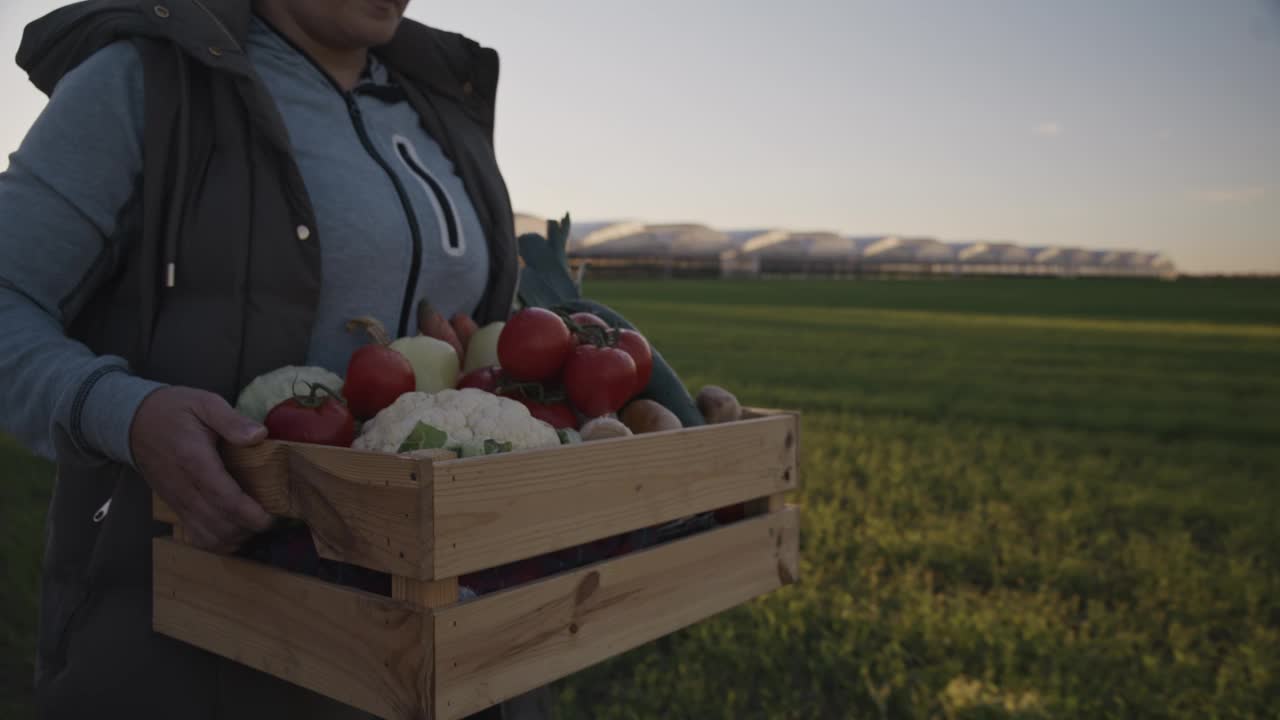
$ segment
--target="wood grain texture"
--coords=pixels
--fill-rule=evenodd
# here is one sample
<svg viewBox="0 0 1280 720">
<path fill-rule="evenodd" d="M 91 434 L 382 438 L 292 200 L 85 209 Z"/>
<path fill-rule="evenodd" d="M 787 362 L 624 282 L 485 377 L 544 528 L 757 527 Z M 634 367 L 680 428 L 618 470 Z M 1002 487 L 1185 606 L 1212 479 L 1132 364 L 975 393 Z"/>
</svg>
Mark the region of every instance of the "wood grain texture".
<svg viewBox="0 0 1280 720">
<path fill-rule="evenodd" d="M 457 577 L 443 580 L 422 580 L 400 576 L 392 576 L 392 597 L 422 608 L 439 608 L 458 602 L 459 586 Z"/>
<path fill-rule="evenodd" d="M 795 450 L 796 456 L 795 483 L 791 490 L 795 490 L 799 488 L 801 480 L 801 466 L 803 433 L 800 413 L 795 411 L 776 409 L 744 408 L 742 414 L 743 420 L 782 416 L 790 416 L 794 418 L 796 435 Z M 763 498 L 759 498 L 748 502 L 746 513 L 749 518 L 779 511 L 786 507 L 788 492 L 781 492 Z"/>
<path fill-rule="evenodd" d="M 747 520 L 717 530 L 435 612 L 437 718 L 452 720 L 558 679 L 796 581 L 799 576 L 798 538 L 799 510 L 792 507 L 771 515 Z"/>
<path fill-rule="evenodd" d="M 403 602 L 340 587 L 233 558 L 206 553 L 163 538 L 154 539 L 154 595 L 153 626 L 156 631 L 239 662 L 376 715 L 393 720 L 431 720 L 432 624 L 428 614 Z"/>
<path fill-rule="evenodd" d="M 384 572 L 422 578 L 431 576 L 430 492 L 423 491 L 429 487 L 431 461 L 349 449 L 269 441 L 251 448 L 229 450 L 223 454 L 227 469 L 245 491 L 273 515 L 303 520 L 310 527 L 321 557 L 355 564 Z M 158 497 L 153 499 L 153 518 L 173 523 L 175 514 Z"/>
<path fill-rule="evenodd" d="M 434 504 L 435 539 L 434 568 L 437 577 L 456 576 L 733 504 L 795 489 L 797 484 L 796 457 L 798 418 L 790 413 L 739 422 L 602 441 L 574 446 L 435 463 Z"/>
<path fill-rule="evenodd" d="M 794 424 L 795 434 L 796 483 L 790 490 L 798 489 L 800 467 L 803 456 L 803 441 L 802 416 L 800 412 L 795 410 L 758 408 L 750 407 L 742 409 L 741 421 L 766 418 L 787 417 L 791 418 Z"/>
</svg>

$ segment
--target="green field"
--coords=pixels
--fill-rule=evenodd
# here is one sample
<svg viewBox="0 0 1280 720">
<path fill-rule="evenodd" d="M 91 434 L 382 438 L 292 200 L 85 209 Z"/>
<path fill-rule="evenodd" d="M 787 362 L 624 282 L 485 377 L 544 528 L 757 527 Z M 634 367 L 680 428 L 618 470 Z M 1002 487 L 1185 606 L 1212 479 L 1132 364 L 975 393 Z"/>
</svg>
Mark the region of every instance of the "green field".
<svg viewBox="0 0 1280 720">
<path fill-rule="evenodd" d="M 1280 345 L 1280 283 L 1258 281 L 1120 281 L 996 280 L 815 282 L 593 282 L 588 276 L 588 294 L 622 311 L 648 334 L 692 387 L 714 382 L 735 390 L 746 403 L 803 410 L 803 583 L 586 672 L 564 684 L 560 715 L 566 718 L 1275 718 L 1280 701 Z M 10 449 L 0 449 L 0 566 L 7 572 L 0 593 L 3 694 L 23 692 L 34 623 L 33 591 L 49 470 Z M 16 715 L 0 695 L 0 718 Z"/>
</svg>

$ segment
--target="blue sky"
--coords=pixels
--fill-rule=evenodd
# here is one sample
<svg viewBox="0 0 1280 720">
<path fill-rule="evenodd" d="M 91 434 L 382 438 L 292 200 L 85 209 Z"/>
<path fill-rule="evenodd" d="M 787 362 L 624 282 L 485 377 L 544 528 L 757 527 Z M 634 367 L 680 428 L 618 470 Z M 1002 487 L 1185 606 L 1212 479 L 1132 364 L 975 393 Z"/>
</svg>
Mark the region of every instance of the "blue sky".
<svg viewBox="0 0 1280 720">
<path fill-rule="evenodd" d="M 501 51 L 503 63 L 497 144 L 515 203 L 522 211 L 580 217 L 705 222 L 722 228 L 763 227 L 931 235 L 946 240 L 977 239 L 1165 251 L 1187 271 L 1280 271 L 1280 0 L 1153 0 L 856 2 L 852 0 L 646 0 L 545 0 L 541 2 L 413 0 L 410 17 L 463 32 Z M 16 68 L 0 68 L 0 91 L 14 99 L 0 121 L 0 153 L 14 149 L 42 103 Z M 24 22 L 61 2 L 6 3 L 0 11 L 0 41 L 13 52 Z"/>
</svg>

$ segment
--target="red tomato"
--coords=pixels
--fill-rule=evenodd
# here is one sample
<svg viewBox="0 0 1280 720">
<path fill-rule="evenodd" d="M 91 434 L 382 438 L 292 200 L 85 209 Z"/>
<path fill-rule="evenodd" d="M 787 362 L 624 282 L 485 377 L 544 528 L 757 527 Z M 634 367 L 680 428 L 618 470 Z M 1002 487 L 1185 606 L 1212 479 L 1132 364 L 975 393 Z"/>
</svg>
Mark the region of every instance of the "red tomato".
<svg viewBox="0 0 1280 720">
<path fill-rule="evenodd" d="M 617 347 L 631 356 L 636 366 L 636 383 L 632 395 L 639 395 L 647 387 L 652 373 L 653 363 L 652 349 L 646 339 L 638 332 L 628 329 L 621 329 L 617 335 Z"/>
<path fill-rule="evenodd" d="M 355 423 L 351 412 L 341 400 L 331 395 L 321 396 L 318 390 L 324 390 L 314 385 L 310 396 L 299 396 L 283 401 L 270 410 L 264 421 L 270 438 L 278 440 L 345 447 L 349 447 L 355 439 Z"/>
<path fill-rule="evenodd" d="M 494 366 L 487 368 L 480 368 L 467 373 L 460 378 L 456 386 L 456 389 L 475 388 L 496 394 L 502 379 L 501 367 Z"/>
<path fill-rule="evenodd" d="M 586 312 L 577 312 L 570 315 L 570 319 L 579 325 L 584 327 L 595 326 L 603 329 L 607 331 L 610 327 L 607 322 L 594 313 Z"/>
<path fill-rule="evenodd" d="M 498 359 L 504 372 L 513 379 L 521 381 L 541 382 L 554 379 L 562 369 L 573 348 L 571 333 L 561 317 L 550 311 L 540 308 L 526 308 L 515 315 L 505 325 L 498 339 Z"/>
<path fill-rule="evenodd" d="M 556 429 L 578 429 L 579 425 L 577 416 L 573 410 L 568 404 L 563 402 L 555 403 L 542 403 L 522 398 L 515 398 L 529 409 L 532 416 L 549 424 Z"/>
<path fill-rule="evenodd" d="M 546 402 L 529 397 L 519 385 L 498 392 L 498 394 L 521 403 L 528 409 L 533 417 L 546 422 L 556 429 L 578 429 L 579 425 L 577 416 L 569 404 L 561 400 Z M 548 392 L 543 388 L 542 393 L 535 396 L 546 399 Z"/>
<path fill-rule="evenodd" d="M 636 363 L 625 351 L 615 348 L 602 348 L 591 345 L 581 345 L 575 349 L 564 370 L 564 385 L 571 404 L 588 417 L 597 417 L 616 412 L 631 398 L 636 381 Z"/>
<path fill-rule="evenodd" d="M 577 312 L 570 315 L 570 318 L 576 323 L 583 326 L 594 325 L 607 330 L 611 328 L 607 322 L 594 313 L 586 312 Z"/>
<path fill-rule="evenodd" d="M 365 420 L 371 418 L 406 393 L 415 392 L 417 385 L 412 365 L 403 355 L 387 346 L 374 344 L 361 347 L 354 352 L 349 362 L 343 391 L 351 411 L 358 419 Z"/>
</svg>

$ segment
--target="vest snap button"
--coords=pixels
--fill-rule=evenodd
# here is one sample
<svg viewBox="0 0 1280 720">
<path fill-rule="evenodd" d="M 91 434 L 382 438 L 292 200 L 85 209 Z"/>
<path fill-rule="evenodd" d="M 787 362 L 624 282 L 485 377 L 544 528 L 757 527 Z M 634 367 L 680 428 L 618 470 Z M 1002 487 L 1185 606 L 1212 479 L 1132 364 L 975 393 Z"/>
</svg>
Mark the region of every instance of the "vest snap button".
<svg viewBox="0 0 1280 720">
<path fill-rule="evenodd" d="M 465 81 L 462 87 L 463 93 L 466 95 L 471 95 L 474 90 L 473 84 L 469 81 Z"/>
<path fill-rule="evenodd" d="M 305 225 L 299 225 L 296 229 L 297 238 L 302 241 L 308 240 L 311 236 L 311 231 L 309 227 Z"/>
<path fill-rule="evenodd" d="M 153 9 L 156 16 L 162 19 L 166 19 L 170 16 L 170 12 L 168 8 L 163 5 L 156 5 Z"/>
<path fill-rule="evenodd" d="M 217 57 L 222 57 L 223 52 L 220 48 L 216 47 L 211 47 L 207 50 L 212 56 Z"/>
</svg>

